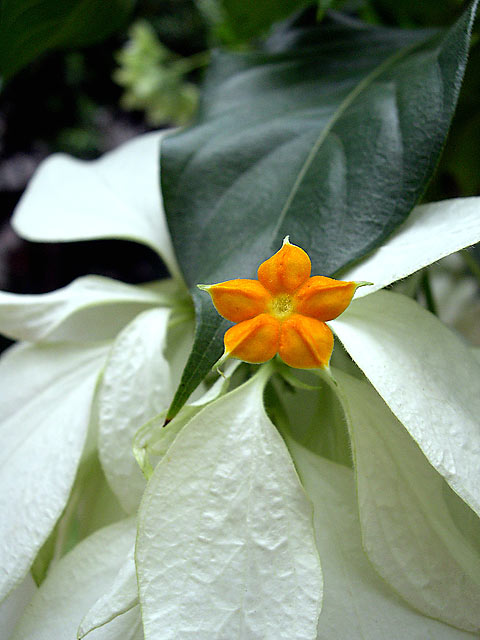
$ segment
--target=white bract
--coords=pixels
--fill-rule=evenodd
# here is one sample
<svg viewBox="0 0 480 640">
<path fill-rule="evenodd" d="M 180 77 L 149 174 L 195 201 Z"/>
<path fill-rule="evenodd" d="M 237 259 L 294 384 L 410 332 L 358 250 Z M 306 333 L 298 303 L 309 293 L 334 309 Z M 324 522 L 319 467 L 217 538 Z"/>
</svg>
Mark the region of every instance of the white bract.
<svg viewBox="0 0 480 640">
<path fill-rule="evenodd" d="M 357 523 L 352 472 L 295 444 L 295 403 L 289 408 L 290 432 L 285 432 L 304 490 L 279 434 L 264 409 L 262 396 L 272 365 L 229 393 L 220 382 L 162 430 L 162 416 L 175 390 L 191 339 L 192 322 L 172 337 L 172 313 L 181 321 L 183 289 L 157 189 L 160 134 L 147 134 L 94 162 L 81 162 L 59 154 L 43 163 L 20 202 L 13 223 L 16 230 L 31 241 L 67 241 L 109 237 L 132 239 L 152 247 L 165 260 L 175 280 L 158 285 L 132 286 L 97 277 L 81 278 L 62 290 L 41 296 L 0 295 L 0 329 L 13 338 L 33 342 L 7 352 L 0 365 L 6 391 L 2 434 L 1 597 L 21 583 L 67 502 L 88 433 L 98 440 L 98 453 L 108 482 L 126 513 L 134 514 L 140 506 L 138 528 L 133 517 L 94 533 L 53 566 L 16 629 L 14 640 L 46 638 L 131 639 L 198 640 L 348 640 L 354 629 L 367 638 L 460 639 L 479 631 L 480 564 L 478 539 L 480 504 L 480 362 L 459 338 L 410 298 L 380 289 L 480 239 L 480 198 L 459 199 L 417 207 L 403 226 L 375 252 L 342 275 L 345 280 L 371 280 L 375 286 L 361 288 L 347 312 L 329 324 L 371 384 L 333 370 L 352 438 L 360 517 Z M 146 474 L 153 472 L 147 486 L 131 452 L 135 438 L 135 454 Z M 149 471 L 147 456 L 159 464 Z M 132 545 L 137 530 L 135 565 Z M 378 577 L 371 564 L 394 590 Z"/>
<path fill-rule="evenodd" d="M 423 616 L 409 607 L 379 577 L 373 569 L 363 551 L 355 497 L 355 489 L 352 471 L 316 455 L 293 442 L 289 442 L 293 458 L 305 487 L 314 504 L 314 515 L 318 549 L 321 555 L 325 581 L 325 594 L 324 603 L 318 626 L 318 640 L 350 640 L 357 637 L 372 640 L 467 640 L 478 636 L 451 627 Z"/>
<path fill-rule="evenodd" d="M 415 607 L 431 616 L 474 631 L 480 627 L 480 612 L 478 606 L 480 599 L 480 536 L 475 542 L 466 537 L 460 528 L 467 511 L 461 500 L 449 489 L 441 475 L 434 470 L 413 440 L 371 386 L 340 371 L 336 371 L 335 375 L 344 392 L 351 433 L 364 546 L 377 569 L 399 593 Z M 476 534 L 480 533 L 480 520 Z"/>
<path fill-rule="evenodd" d="M 0 377 L 3 395 L 1 405 L 3 421 L 1 425 L 2 443 L 0 473 L 0 563 L 0 584 L 2 599 L 9 591 L 23 580 L 32 562 L 60 516 L 67 501 L 86 440 L 90 419 L 91 403 L 100 368 L 108 351 L 103 344 L 75 345 L 62 343 L 58 345 L 41 344 L 12 347 L 0 361 Z"/>
<path fill-rule="evenodd" d="M 0 329 L 9 337 L 31 342 L 9 349 L 0 362 L 2 386 L 1 414 L 2 454 L 0 508 L 0 601 L 24 578 L 41 546 L 47 539 L 66 505 L 84 449 L 89 428 L 95 440 L 99 430 L 100 453 L 106 474 L 121 503 L 129 511 L 137 508 L 145 482 L 137 469 L 130 444 L 136 431 L 145 421 L 168 407 L 179 373 L 177 363 L 174 372 L 163 353 L 167 346 L 167 328 L 174 306 L 186 295 L 181 281 L 168 281 L 150 285 L 134 286 L 97 276 L 87 276 L 62 289 L 48 294 L 23 296 L 7 293 L 0 294 Z M 80 178 L 72 167 L 77 162 L 60 155 L 47 162 L 32 183 L 33 203 L 28 191 L 19 206 L 19 214 L 32 203 L 35 219 L 45 220 L 43 206 L 47 206 L 50 214 L 58 213 L 63 225 L 52 222 L 54 234 L 62 228 L 66 239 L 84 235 L 85 211 L 92 214 L 100 188 L 104 215 L 118 215 L 117 195 L 123 188 L 124 218 L 121 234 L 127 234 L 129 221 L 144 215 L 151 223 L 133 237 L 145 241 L 145 233 L 156 240 L 149 242 L 173 268 L 169 236 L 161 231 L 164 220 L 158 213 L 160 201 L 156 191 L 156 171 L 160 135 L 154 134 L 136 140 L 97 162 L 80 164 Z M 143 196 L 137 194 L 122 172 L 138 155 L 144 158 L 150 171 L 140 171 Z M 69 198 L 74 212 L 69 218 L 67 202 L 52 198 L 60 208 L 55 211 L 34 191 L 54 188 L 50 180 Z M 141 351 L 141 340 L 128 349 L 124 343 L 142 327 L 142 339 L 146 339 L 147 322 L 153 325 L 147 350 Z M 181 341 L 190 341 L 192 324 L 187 320 Z M 114 437 L 121 447 L 110 443 L 112 420 L 119 427 Z M 105 219 L 95 210 L 95 218 L 103 235 Z M 97 384 L 101 410 L 92 402 Z M 130 491 L 126 494 L 121 480 L 126 476 Z M 92 217 L 88 237 L 95 237 Z M 88 176 L 89 184 L 79 185 L 83 176 Z M 128 403 L 128 411 L 123 411 L 122 401 Z M 150 350 L 157 357 L 146 358 Z M 51 175 L 52 160 L 57 167 Z"/>
<path fill-rule="evenodd" d="M 141 505 L 137 551 L 137 565 L 146 639 L 174 640 L 194 636 L 200 640 L 215 638 L 248 638 L 252 640 L 302 640 L 314 637 L 322 595 L 322 579 L 311 523 L 311 506 L 301 486 L 283 440 L 264 412 L 262 396 L 269 372 L 264 369 L 248 382 L 205 408 L 184 427 L 154 472 Z"/>
<path fill-rule="evenodd" d="M 59 562 L 54 571 L 50 574 L 36 593 L 13 635 L 12 640 L 70 640 L 76 636 L 83 617 L 112 586 L 134 542 L 136 533 L 135 520 L 128 519 L 101 529 L 79 544 Z"/>
</svg>

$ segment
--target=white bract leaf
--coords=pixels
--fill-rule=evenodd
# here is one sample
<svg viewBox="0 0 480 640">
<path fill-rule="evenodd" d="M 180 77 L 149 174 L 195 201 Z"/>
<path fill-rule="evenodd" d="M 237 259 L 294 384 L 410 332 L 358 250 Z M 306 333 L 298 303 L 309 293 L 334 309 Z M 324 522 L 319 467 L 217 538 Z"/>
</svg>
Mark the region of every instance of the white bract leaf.
<svg viewBox="0 0 480 640">
<path fill-rule="evenodd" d="M 2 637 L 5 640 L 9 639 L 18 621 L 37 590 L 36 584 L 29 572 L 24 579 L 0 604 L 0 629 L 2 633 Z"/>
<path fill-rule="evenodd" d="M 172 275 L 178 276 L 179 272 L 167 227 L 159 185 L 159 167 L 160 145 L 164 132 L 153 132 L 135 138 L 97 160 L 91 161 L 81 161 L 63 154 L 55 154 L 45 160 L 38 169 L 17 206 L 13 219 L 13 226 L 20 235 L 29 240 L 48 242 L 74 241 L 101 238 L 116 238 L 137 241 L 153 248 L 164 260 Z"/>
<path fill-rule="evenodd" d="M 90 640 L 92 631 L 108 626 L 115 618 L 121 617 L 135 608 L 137 618 L 141 621 L 139 607 L 136 571 L 134 559 L 134 546 L 133 544 L 122 564 L 117 575 L 111 584 L 84 617 L 78 629 L 78 638 L 81 639 L 88 634 Z"/>
<path fill-rule="evenodd" d="M 478 472 L 480 457 L 480 365 L 463 341 L 417 303 L 399 294 L 379 290 L 373 295 L 354 301 L 346 312 L 330 324 L 355 362 L 361 368 L 393 412 L 418 444 L 431 464 L 476 513 L 480 515 L 480 476 Z"/>
<path fill-rule="evenodd" d="M 206 392 L 197 399 L 184 405 L 179 412 L 169 423 L 165 425 L 166 411 L 157 416 L 141 427 L 135 435 L 133 447 L 135 457 L 144 473 L 150 473 L 154 464 L 159 462 L 166 453 L 178 434 L 189 421 L 206 405 L 228 391 L 229 379 L 240 364 L 239 360 L 231 359 L 224 367 L 223 375 L 218 378 Z"/>
<path fill-rule="evenodd" d="M 140 606 L 138 603 L 136 606 L 122 614 L 115 617 L 108 623 L 89 632 L 88 636 L 86 636 L 86 640 L 143 640 L 144 638 Z"/>
<path fill-rule="evenodd" d="M 100 459 L 107 478 L 120 503 L 129 514 L 136 511 L 145 487 L 145 481 L 133 455 L 133 438 L 138 429 L 148 420 L 168 408 L 173 392 L 169 364 L 164 355 L 170 309 L 159 308 L 142 313 L 119 334 L 109 355 L 100 386 L 98 399 L 99 431 L 98 443 Z"/>
<path fill-rule="evenodd" d="M 424 616 L 412 609 L 393 592 L 374 570 L 362 548 L 360 529 L 358 521 L 353 473 L 348 469 L 318 456 L 291 441 L 290 446 L 297 469 L 307 492 L 314 505 L 314 519 L 317 543 L 322 562 L 325 583 L 324 602 L 318 625 L 318 640 L 352 640 L 357 638 L 372 640 L 472 640 L 477 636 L 454 628 Z"/>
<path fill-rule="evenodd" d="M 100 276 L 86 276 L 76 280 L 69 285 L 53 292 L 39 295 L 23 295 L 0 292 L 0 331 L 11 339 L 33 341 L 65 341 L 104 340 L 114 338 L 120 329 L 142 311 L 169 302 L 168 298 L 146 288 L 125 284 L 121 282 Z"/>
<path fill-rule="evenodd" d="M 406 221 L 394 234 L 369 256 L 353 267 L 342 273 L 342 280 L 365 281 L 373 282 L 373 286 L 360 287 L 354 297 L 359 298 L 369 294 L 409 275 L 422 268 L 431 264 L 452 253 L 480 241 L 480 197 L 454 199 L 422 205 L 415 208 Z"/>
<path fill-rule="evenodd" d="M 141 505 L 136 557 L 145 636 L 149 640 L 245 640 L 314 640 L 322 595 L 322 578 L 312 530 L 311 507 L 300 484 L 284 442 L 264 412 L 262 396 L 268 369 L 263 368 L 258 376 L 206 407 L 183 428 L 153 474 Z"/>
<path fill-rule="evenodd" d="M 2 388 L 0 436 L 2 443 L 0 457 L 0 568 L 0 600 L 25 576 L 36 554 L 52 530 L 67 501 L 84 445 L 89 424 L 92 398 L 99 373 L 107 352 L 105 345 L 87 346 L 61 344 L 13 347 L 0 360 L 0 384 Z"/>
<path fill-rule="evenodd" d="M 357 488 L 364 547 L 377 570 L 408 602 L 424 613 L 458 627 L 473 631 L 480 629 L 480 556 L 463 536 L 455 524 L 445 498 L 445 481 L 433 468 L 412 439 L 371 386 L 340 371 L 335 371 L 334 375 L 343 390 L 350 420 L 357 481 Z"/>
<path fill-rule="evenodd" d="M 40 587 L 19 623 L 11 640 L 72 640 L 77 637 L 77 630 L 83 617 L 100 597 L 109 590 L 125 560 L 126 556 L 134 543 L 136 531 L 135 519 L 127 519 L 99 530 L 81 542 L 54 567 Z"/>
</svg>

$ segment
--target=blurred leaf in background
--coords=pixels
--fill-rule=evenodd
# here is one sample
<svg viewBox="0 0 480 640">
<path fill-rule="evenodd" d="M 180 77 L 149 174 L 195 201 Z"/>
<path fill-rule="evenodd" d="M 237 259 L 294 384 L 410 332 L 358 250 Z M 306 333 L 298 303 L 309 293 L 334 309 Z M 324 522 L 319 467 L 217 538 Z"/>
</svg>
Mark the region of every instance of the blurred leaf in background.
<svg viewBox="0 0 480 640">
<path fill-rule="evenodd" d="M 288 17 L 294 12 L 310 4 L 310 0 L 264 0 L 260 2 L 256 0 L 196 0 L 198 7 L 205 17 L 207 21 L 211 26 L 214 37 L 226 44 L 240 44 L 265 34 L 273 24 Z M 322 0 L 323 5 L 327 4 L 327 0 Z"/>
<path fill-rule="evenodd" d="M 446 146 L 434 178 L 425 196 L 426 201 L 436 200 L 447 197 L 466 196 L 472 196 L 480 194 L 480 43 L 477 36 L 471 49 L 466 73 L 457 109 Z"/>
<path fill-rule="evenodd" d="M 428 25 L 433 26 L 445 26 L 451 23 L 458 16 L 465 4 L 464 0 L 422 0 L 417 2 L 410 0 L 369 0 L 368 4 L 376 15 L 380 23 L 394 25 L 406 28 L 420 27 Z"/>
<path fill-rule="evenodd" d="M 6 81 L 31 61 L 48 50 L 65 47 L 69 48 L 86 46 L 101 41 L 124 25 L 135 4 L 135 0 L 62 0 L 34 0 L 28 3 L 23 3 L 16 0 L 3 0 L 0 6 L 0 76 Z"/>
</svg>

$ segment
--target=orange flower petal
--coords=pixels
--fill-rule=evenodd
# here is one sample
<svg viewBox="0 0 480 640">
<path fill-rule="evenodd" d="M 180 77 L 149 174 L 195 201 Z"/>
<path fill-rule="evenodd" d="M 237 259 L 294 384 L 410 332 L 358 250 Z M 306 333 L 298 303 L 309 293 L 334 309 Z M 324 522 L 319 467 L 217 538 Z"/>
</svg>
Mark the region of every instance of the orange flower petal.
<svg viewBox="0 0 480 640">
<path fill-rule="evenodd" d="M 357 283 L 353 282 L 341 281 L 322 276 L 313 276 L 295 293 L 293 299 L 296 311 L 301 314 L 312 317 L 324 322 L 335 318 L 343 312 L 347 308 L 351 301 L 357 287 Z"/>
<path fill-rule="evenodd" d="M 225 333 L 224 340 L 226 353 L 231 356 L 252 363 L 261 363 L 270 360 L 277 352 L 279 344 L 280 330 L 280 322 L 268 314 L 261 314 L 249 320 L 244 321 L 239 324 L 232 327 Z"/>
<path fill-rule="evenodd" d="M 258 270 L 258 279 L 269 292 L 273 294 L 284 293 L 292 293 L 299 287 L 309 278 L 311 271 L 311 262 L 309 257 L 303 249 L 289 243 L 287 236 L 281 249 L 270 258 L 261 264 Z"/>
<path fill-rule="evenodd" d="M 294 314 L 282 323 L 280 338 L 279 355 L 286 364 L 292 367 L 305 369 L 314 368 L 327 368 L 332 353 L 334 340 L 332 333 L 326 324 L 310 317 Z"/>
<path fill-rule="evenodd" d="M 261 283 L 256 280 L 244 279 L 236 279 L 209 286 L 201 286 L 201 288 L 209 292 L 211 296 L 214 305 L 220 315 L 233 322 L 241 322 L 247 320 L 267 311 L 271 296 Z"/>
</svg>

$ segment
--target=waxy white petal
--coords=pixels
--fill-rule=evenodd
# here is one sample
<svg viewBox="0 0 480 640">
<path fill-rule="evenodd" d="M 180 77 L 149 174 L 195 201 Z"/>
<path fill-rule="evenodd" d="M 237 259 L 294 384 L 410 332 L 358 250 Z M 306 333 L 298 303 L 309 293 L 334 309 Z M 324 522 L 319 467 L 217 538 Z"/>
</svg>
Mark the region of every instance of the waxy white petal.
<svg viewBox="0 0 480 640">
<path fill-rule="evenodd" d="M 15 340 L 40 341 L 87 341 L 113 339 L 122 328 L 143 310 L 167 303 L 168 297 L 145 287 L 134 286 L 100 276 L 87 276 L 79 278 L 64 288 L 49 293 L 37 295 L 25 295 L 0 292 L 0 329 L 3 334 Z"/>
<path fill-rule="evenodd" d="M 5 640 L 9 639 L 18 621 L 23 614 L 26 607 L 29 603 L 37 590 L 37 587 L 30 573 L 28 573 L 24 579 L 0 604 L 0 629 Z"/>
<path fill-rule="evenodd" d="M 89 632 L 85 640 L 143 640 L 144 638 L 140 606 L 138 603 L 134 608 L 128 610 L 124 613 L 115 617 L 108 623 Z"/>
<path fill-rule="evenodd" d="M 410 433 L 432 465 L 473 510 L 480 515 L 480 476 L 478 472 L 480 459 L 480 365 L 465 343 L 436 318 L 414 301 L 399 294 L 379 290 L 373 295 L 354 301 L 346 312 L 330 324 L 355 362 L 361 368 L 395 415 Z"/>
<path fill-rule="evenodd" d="M 265 414 L 262 398 L 265 380 L 255 377 L 246 384 L 207 406 L 184 427 L 154 472 L 141 505 L 136 558 L 145 635 L 148 640 L 180 640 L 193 637 L 197 640 L 245 640 L 314 640 L 321 600 L 322 582 L 318 557 L 314 543 L 311 519 L 311 507 L 303 491 L 282 438 Z"/>
<path fill-rule="evenodd" d="M 317 640 L 351 640 L 356 639 L 383 640 L 473 640 L 477 635 L 459 630 L 424 616 L 412 609 L 392 591 L 374 570 L 362 548 L 353 474 L 350 470 L 316 455 L 292 441 L 289 445 L 298 471 L 306 490 L 314 505 L 314 519 L 317 545 L 321 557 L 325 581 L 324 603 L 318 626 Z"/>
<path fill-rule="evenodd" d="M 81 161 L 63 154 L 55 154 L 45 160 L 38 169 L 17 206 L 13 219 L 13 227 L 23 237 L 29 240 L 48 242 L 76 241 L 103 238 L 116 238 L 137 241 L 154 249 L 164 260 L 172 275 L 178 276 L 179 272 L 168 230 L 159 187 L 159 161 L 161 140 L 165 132 L 153 132 L 135 138 L 97 160 L 91 161 Z"/>
<path fill-rule="evenodd" d="M 52 530 L 67 501 L 84 445 L 89 424 L 92 398 L 99 373 L 108 351 L 104 345 L 90 347 L 62 344 L 58 345 L 18 346 L 11 349 L 0 359 L 0 383 L 2 390 L 0 413 L 3 418 L 0 428 L 0 485 L 2 489 L 0 497 L 0 600 L 25 576 L 38 551 Z"/>
<path fill-rule="evenodd" d="M 341 387 L 348 410 L 353 446 L 362 531 L 363 545 L 378 572 L 413 606 L 425 614 L 466 630 L 475 631 L 480 629 L 480 547 L 475 549 L 457 527 L 447 501 L 448 487 L 443 479 L 428 462 L 414 441 L 371 386 L 335 369 L 334 375 Z M 451 494 L 451 500 L 460 500 L 456 494 Z M 476 526 L 480 532 L 480 519 Z"/>
<path fill-rule="evenodd" d="M 404 224 L 372 254 L 341 274 L 342 280 L 365 281 L 373 282 L 373 286 L 358 288 L 354 298 L 366 296 L 429 265 L 450 254 L 480 241 L 480 197 L 454 199 L 418 206 L 412 212 Z"/>
<path fill-rule="evenodd" d="M 136 532 L 135 519 L 127 519 L 99 530 L 81 542 L 56 565 L 42 584 L 20 621 L 12 640 L 72 640 L 77 637 L 77 630 L 83 617 L 101 596 L 110 589 L 134 542 Z M 122 639 L 129 636 L 116 636 Z"/>
<path fill-rule="evenodd" d="M 78 638 L 80 639 L 89 634 L 89 640 L 95 630 L 99 633 L 115 619 L 128 614 L 128 619 L 138 618 L 142 632 L 140 609 L 139 604 L 136 571 L 134 559 L 134 546 L 133 544 L 112 583 L 95 603 L 82 620 L 78 630 Z M 136 625 L 128 623 L 128 628 L 136 632 Z M 125 626 L 125 621 L 121 624 Z M 134 615 L 131 611 L 135 610 Z M 118 637 L 124 638 L 124 635 Z"/>
<path fill-rule="evenodd" d="M 166 339 L 170 309 L 159 308 L 142 313 L 119 334 L 109 355 L 100 385 L 98 398 L 99 426 L 99 438 L 98 443 L 100 459 L 108 481 L 124 509 L 129 513 L 136 512 L 145 487 L 145 480 L 133 455 L 132 446 L 135 433 L 147 421 L 168 408 L 174 390 L 169 363 L 165 357 Z"/>
</svg>

